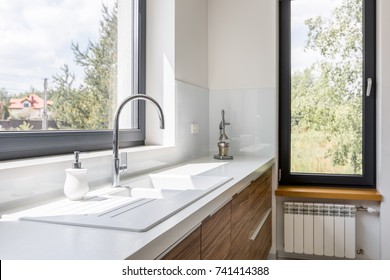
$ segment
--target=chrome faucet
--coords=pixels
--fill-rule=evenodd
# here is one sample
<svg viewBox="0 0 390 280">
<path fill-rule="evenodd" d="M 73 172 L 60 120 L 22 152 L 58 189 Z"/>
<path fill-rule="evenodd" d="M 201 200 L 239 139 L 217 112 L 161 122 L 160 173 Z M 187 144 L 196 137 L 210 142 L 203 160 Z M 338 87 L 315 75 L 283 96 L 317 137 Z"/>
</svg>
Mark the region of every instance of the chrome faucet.
<svg viewBox="0 0 390 280">
<path fill-rule="evenodd" d="M 138 99 L 150 101 L 156 106 L 159 115 L 160 123 L 160 129 L 164 129 L 165 127 L 164 115 L 162 110 L 160 106 L 156 100 L 150 97 L 145 95 L 138 94 L 136 95 L 132 95 L 123 100 L 117 109 L 115 113 L 113 135 L 113 166 L 112 187 L 120 187 L 120 172 L 127 169 L 127 159 L 125 153 L 123 158 L 121 154 L 122 162 L 119 158 L 119 117 L 122 110 L 125 105 L 130 101 Z"/>
</svg>

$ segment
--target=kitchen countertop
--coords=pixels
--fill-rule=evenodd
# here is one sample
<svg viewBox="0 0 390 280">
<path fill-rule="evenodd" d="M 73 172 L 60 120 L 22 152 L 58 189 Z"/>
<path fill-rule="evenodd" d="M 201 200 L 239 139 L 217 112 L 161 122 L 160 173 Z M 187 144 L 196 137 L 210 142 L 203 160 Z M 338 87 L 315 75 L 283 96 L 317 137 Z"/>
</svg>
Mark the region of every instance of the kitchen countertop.
<svg viewBox="0 0 390 280">
<path fill-rule="evenodd" d="M 127 259 L 155 259 L 187 233 L 198 226 L 204 218 L 217 210 L 235 194 L 243 188 L 252 180 L 259 176 L 274 164 L 274 158 L 270 156 L 235 156 L 234 160 L 218 161 L 209 156 L 179 164 L 175 168 L 186 164 L 226 162 L 227 163 L 204 173 L 201 175 L 227 176 L 234 178 L 153 228 L 145 232 L 135 232 L 79 226 L 71 226 L 18 220 L 14 221 L 0 220 L 0 259 L 44 259 L 60 259 L 65 260 L 76 259 L 101 260 L 116 259 L 120 260 Z"/>
</svg>

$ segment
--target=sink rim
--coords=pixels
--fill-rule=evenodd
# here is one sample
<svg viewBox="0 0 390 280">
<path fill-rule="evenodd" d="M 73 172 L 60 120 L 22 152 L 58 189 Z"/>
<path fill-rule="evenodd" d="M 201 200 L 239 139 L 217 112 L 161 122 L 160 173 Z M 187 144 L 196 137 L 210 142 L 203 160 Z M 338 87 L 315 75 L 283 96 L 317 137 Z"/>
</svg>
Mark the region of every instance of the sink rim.
<svg viewBox="0 0 390 280">
<path fill-rule="evenodd" d="M 138 198 L 155 199 L 166 199 L 176 195 L 180 193 L 185 190 L 162 189 L 154 188 L 129 187 L 120 187 L 115 191 L 110 193 L 109 196 L 120 197 L 124 197 L 138 199 Z"/>
<path fill-rule="evenodd" d="M 210 189 L 214 189 L 221 185 L 220 181 L 224 181 L 228 178 L 232 179 L 232 177 L 223 176 L 205 175 L 190 175 L 158 173 L 152 173 L 145 176 L 135 179 L 129 181 L 125 181 L 121 187 L 132 188 L 148 188 L 152 189 L 175 190 L 199 190 L 206 191 Z"/>
</svg>

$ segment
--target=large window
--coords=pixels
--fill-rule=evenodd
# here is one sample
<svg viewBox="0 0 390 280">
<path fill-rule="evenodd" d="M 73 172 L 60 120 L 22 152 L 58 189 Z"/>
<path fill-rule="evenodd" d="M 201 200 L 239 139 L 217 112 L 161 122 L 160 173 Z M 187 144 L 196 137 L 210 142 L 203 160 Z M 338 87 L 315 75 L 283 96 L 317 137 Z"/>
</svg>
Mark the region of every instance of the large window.
<svg viewBox="0 0 390 280">
<path fill-rule="evenodd" d="M 145 93 L 145 0 L 83 0 L 35 1 L 6 0 L 0 2 L 0 92 L 0 160 L 65 153 L 75 150 L 87 151 L 112 148 L 112 126 L 116 107 L 125 97 L 135 93 Z M 120 147 L 140 145 L 144 144 L 144 102 L 135 102 L 128 106 L 128 113 L 121 123 Z"/>
<path fill-rule="evenodd" d="M 281 0 L 280 5 L 280 152 L 279 160 L 281 184 L 315 184 L 364 186 L 373 187 L 375 183 L 375 0 Z"/>
</svg>

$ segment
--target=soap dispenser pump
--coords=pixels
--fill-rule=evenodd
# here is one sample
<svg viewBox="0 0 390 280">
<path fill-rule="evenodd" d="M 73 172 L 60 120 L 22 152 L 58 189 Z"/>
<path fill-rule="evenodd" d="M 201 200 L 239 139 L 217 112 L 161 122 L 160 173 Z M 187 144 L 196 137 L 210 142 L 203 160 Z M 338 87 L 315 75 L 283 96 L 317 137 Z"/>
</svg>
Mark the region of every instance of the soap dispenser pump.
<svg viewBox="0 0 390 280">
<path fill-rule="evenodd" d="M 87 169 L 81 167 L 81 163 L 79 159 L 79 151 L 75 151 L 74 154 L 75 158 L 71 168 L 65 169 L 66 174 L 66 178 L 64 186 L 64 194 L 71 200 L 82 200 L 89 190 L 89 188 L 86 173 L 87 175 Z"/>
</svg>

